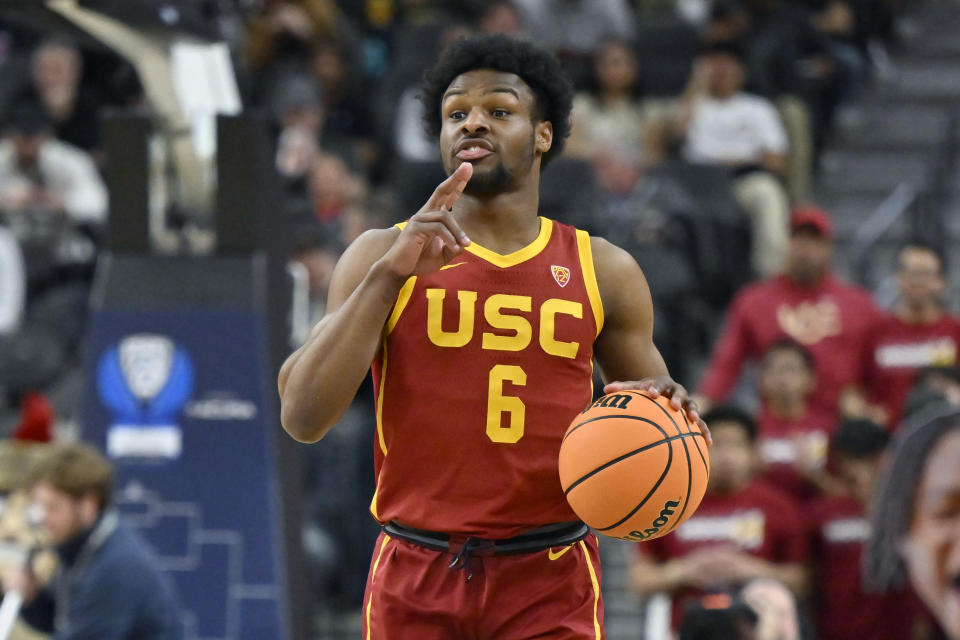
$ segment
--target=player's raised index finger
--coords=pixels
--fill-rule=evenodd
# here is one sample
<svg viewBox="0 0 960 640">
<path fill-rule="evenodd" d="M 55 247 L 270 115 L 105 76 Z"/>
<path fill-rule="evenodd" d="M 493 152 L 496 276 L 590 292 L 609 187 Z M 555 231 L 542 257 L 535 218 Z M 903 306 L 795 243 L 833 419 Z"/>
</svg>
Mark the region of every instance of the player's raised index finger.
<svg viewBox="0 0 960 640">
<path fill-rule="evenodd" d="M 473 167 L 470 163 L 464 162 L 442 182 L 438 185 L 428 201 L 426 208 L 431 209 L 444 208 L 451 209 L 453 205 L 459 197 L 472 175 Z"/>
</svg>

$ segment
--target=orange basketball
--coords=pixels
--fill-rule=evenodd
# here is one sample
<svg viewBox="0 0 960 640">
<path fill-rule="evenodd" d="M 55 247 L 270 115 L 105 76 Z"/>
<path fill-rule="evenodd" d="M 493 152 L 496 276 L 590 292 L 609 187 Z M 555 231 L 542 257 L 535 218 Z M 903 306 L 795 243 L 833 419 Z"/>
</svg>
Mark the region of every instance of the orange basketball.
<svg viewBox="0 0 960 640">
<path fill-rule="evenodd" d="M 644 392 L 631 390 L 612 393 L 602 397 L 578 415 L 571 424 L 562 441 L 559 457 L 559 476 L 567 499 L 576 514 L 597 532 L 608 536 L 635 541 L 649 540 L 671 532 L 697 509 L 705 493 L 710 464 L 706 442 L 697 425 L 686 414 L 671 407 L 667 397 L 652 398 Z"/>
</svg>

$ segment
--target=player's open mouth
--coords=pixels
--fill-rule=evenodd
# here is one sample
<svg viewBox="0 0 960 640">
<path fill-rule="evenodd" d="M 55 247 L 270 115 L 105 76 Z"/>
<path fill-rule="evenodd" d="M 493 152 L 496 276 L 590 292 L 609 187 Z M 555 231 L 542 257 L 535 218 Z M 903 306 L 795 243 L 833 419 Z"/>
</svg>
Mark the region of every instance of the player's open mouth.
<svg viewBox="0 0 960 640">
<path fill-rule="evenodd" d="M 482 159 L 493 154 L 493 151 L 481 146 L 469 146 L 458 151 L 456 157 L 462 161 L 473 161 Z"/>
</svg>

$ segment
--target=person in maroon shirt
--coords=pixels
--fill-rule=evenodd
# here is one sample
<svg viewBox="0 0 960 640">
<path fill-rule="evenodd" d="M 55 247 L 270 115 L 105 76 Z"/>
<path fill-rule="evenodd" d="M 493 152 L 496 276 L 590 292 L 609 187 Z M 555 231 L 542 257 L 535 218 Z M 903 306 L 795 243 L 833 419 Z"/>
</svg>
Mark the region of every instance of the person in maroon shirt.
<svg viewBox="0 0 960 640">
<path fill-rule="evenodd" d="M 880 409 L 879 414 L 868 410 L 871 415 L 875 415 L 891 429 L 895 429 L 902 416 L 904 400 L 920 368 L 931 366 L 951 366 L 957 364 L 960 347 L 960 319 L 943 311 L 942 298 L 947 288 L 941 257 L 933 248 L 912 243 L 902 249 L 898 258 L 897 278 L 899 287 L 899 297 L 892 313 L 883 317 L 870 333 L 865 343 L 862 358 L 861 385 L 866 402 Z"/>
<path fill-rule="evenodd" d="M 791 338 L 775 340 L 767 349 L 760 364 L 758 383 L 762 404 L 758 417 L 760 457 L 764 465 L 764 479 L 789 494 L 801 503 L 832 490 L 832 478 L 826 473 L 827 445 L 836 423 L 834 415 L 812 405 L 808 400 L 816 385 L 813 359 L 808 350 Z"/>
<path fill-rule="evenodd" d="M 630 572 L 630 583 L 633 591 L 642 598 L 662 591 L 674 595 L 673 624 L 677 624 L 684 604 L 688 598 L 700 596 L 707 590 L 736 588 L 755 578 L 771 578 L 784 584 L 796 593 L 804 592 L 806 580 L 804 565 L 806 537 L 799 510 L 790 497 L 757 478 L 756 424 L 747 412 L 733 407 L 717 407 L 702 417 L 710 424 L 714 443 L 711 449 L 711 471 L 706 494 L 697 511 L 672 533 L 637 545 Z"/>
<path fill-rule="evenodd" d="M 871 533 L 867 513 L 889 436 L 882 426 L 868 420 L 859 419 L 842 422 L 831 443 L 831 454 L 839 476 L 846 489 L 845 493 L 823 498 L 811 504 L 806 515 L 810 528 L 810 555 L 813 580 L 812 597 L 820 637 L 828 639 L 867 638 L 874 640 L 908 640 L 924 637 L 926 621 L 918 602 L 909 589 L 899 588 L 876 592 L 866 592 L 862 585 L 861 569 L 864 546 Z"/>
<path fill-rule="evenodd" d="M 863 340 L 876 321 L 878 312 L 868 293 L 861 288 L 842 282 L 831 273 L 833 250 L 833 225 L 827 213 L 811 205 L 794 210 L 791 220 L 791 233 L 785 274 L 747 286 L 734 297 L 699 390 L 701 407 L 725 401 L 736 384 L 745 363 L 758 360 L 773 341 L 787 336 L 809 348 L 815 364 L 817 384 L 810 403 L 832 413 L 837 413 L 842 388 L 856 383 Z"/>
</svg>

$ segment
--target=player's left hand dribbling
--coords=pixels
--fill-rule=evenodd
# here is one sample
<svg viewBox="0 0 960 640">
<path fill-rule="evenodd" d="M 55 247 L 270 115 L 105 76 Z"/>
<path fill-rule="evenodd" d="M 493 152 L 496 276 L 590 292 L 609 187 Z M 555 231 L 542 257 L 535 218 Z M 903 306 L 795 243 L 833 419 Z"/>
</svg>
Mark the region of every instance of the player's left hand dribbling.
<svg viewBox="0 0 960 640">
<path fill-rule="evenodd" d="M 625 390 L 637 390 L 646 392 L 652 397 L 664 396 L 669 398 L 671 406 L 678 410 L 683 409 L 691 420 L 695 421 L 702 433 L 708 445 L 712 445 L 712 438 L 709 428 L 700 416 L 698 404 L 690 396 L 685 387 L 668 376 L 660 376 L 653 378 L 647 378 L 636 381 L 622 381 L 612 382 L 604 386 L 604 393 L 607 394 Z"/>
</svg>

